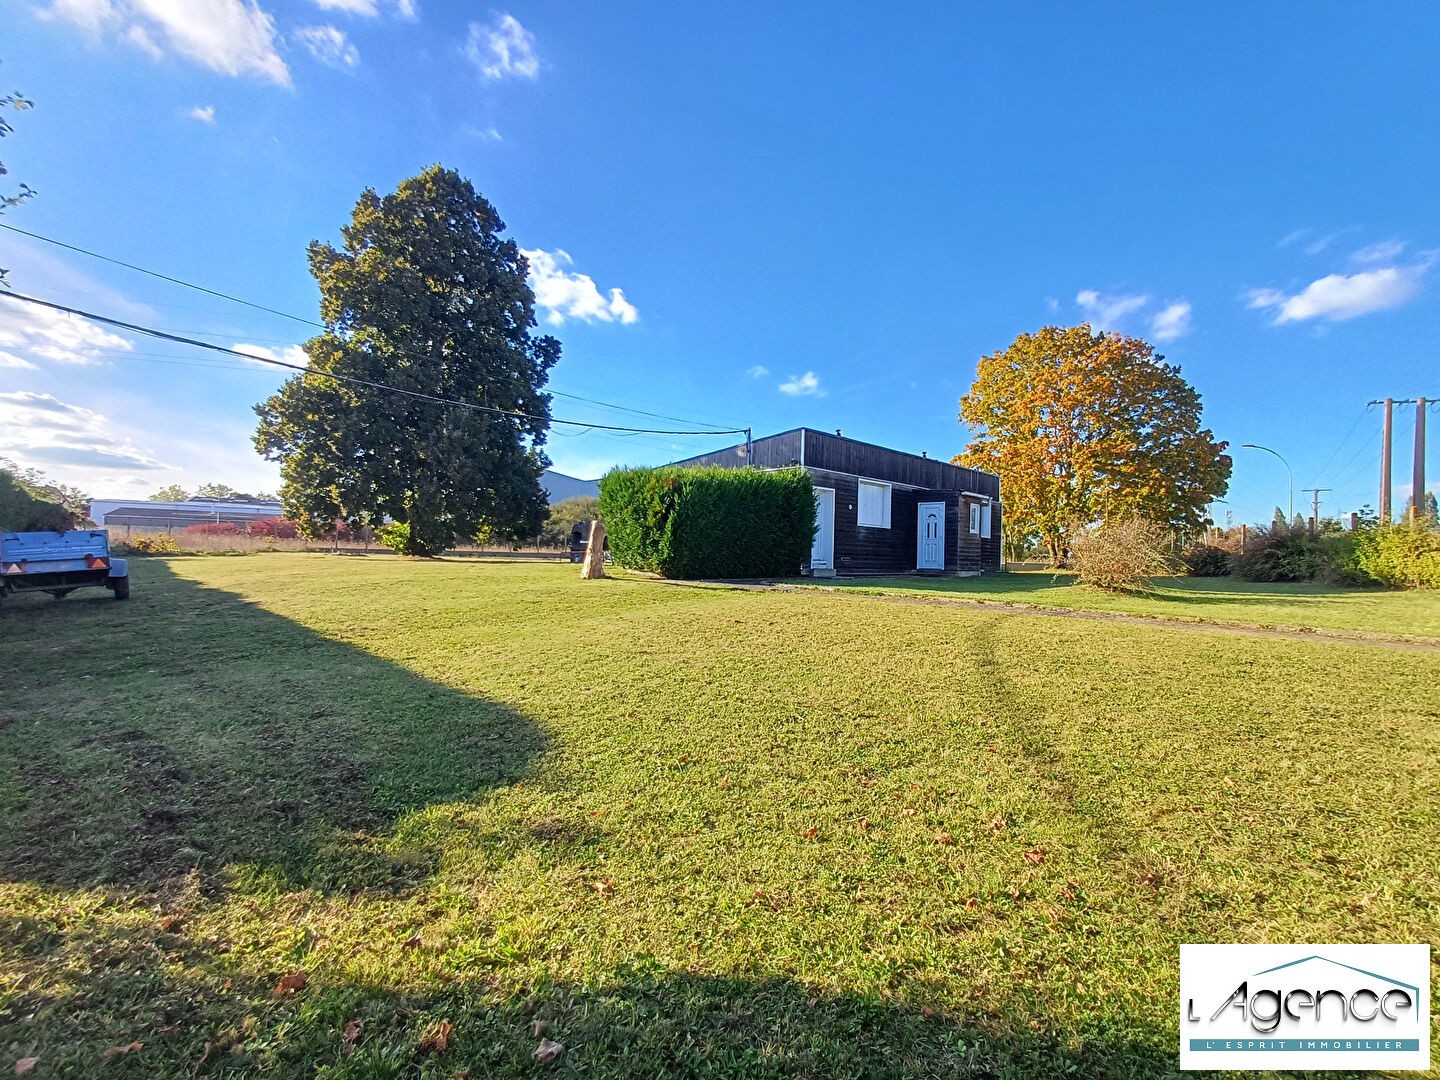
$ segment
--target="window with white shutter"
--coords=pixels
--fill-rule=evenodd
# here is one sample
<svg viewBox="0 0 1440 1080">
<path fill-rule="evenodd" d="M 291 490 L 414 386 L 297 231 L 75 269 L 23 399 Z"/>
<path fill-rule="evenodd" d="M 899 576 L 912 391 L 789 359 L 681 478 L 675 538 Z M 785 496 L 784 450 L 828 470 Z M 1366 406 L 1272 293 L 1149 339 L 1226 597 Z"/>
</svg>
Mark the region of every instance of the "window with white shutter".
<svg viewBox="0 0 1440 1080">
<path fill-rule="evenodd" d="M 891 488 L 889 484 L 865 480 L 860 480 L 858 484 L 857 509 L 857 524 L 861 526 L 889 528 L 891 524 Z"/>
</svg>

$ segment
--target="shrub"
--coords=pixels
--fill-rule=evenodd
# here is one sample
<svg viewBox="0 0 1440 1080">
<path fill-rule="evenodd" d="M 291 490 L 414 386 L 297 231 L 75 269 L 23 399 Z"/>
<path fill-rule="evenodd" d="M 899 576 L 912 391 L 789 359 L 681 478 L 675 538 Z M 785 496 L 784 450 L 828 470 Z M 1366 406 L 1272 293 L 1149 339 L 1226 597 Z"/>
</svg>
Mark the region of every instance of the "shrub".
<svg viewBox="0 0 1440 1080">
<path fill-rule="evenodd" d="M 1115 591 L 1140 591 L 1146 587 L 1148 579 L 1173 573 L 1175 568 L 1169 545 L 1169 535 L 1165 529 L 1137 515 L 1078 530 L 1071 543 L 1071 557 L 1079 582 Z"/>
<path fill-rule="evenodd" d="M 249 522 L 246 528 L 247 533 L 252 536 L 282 539 L 295 539 L 299 535 L 296 522 L 277 517 L 259 519 Z"/>
<path fill-rule="evenodd" d="M 409 527 L 407 523 L 393 522 L 382 526 L 375 531 L 376 539 L 383 545 L 398 554 L 404 554 L 409 541 Z M 342 539 L 348 538 L 341 534 L 341 527 L 337 526 L 337 536 Z M 344 529 L 345 534 L 350 530 Z"/>
<path fill-rule="evenodd" d="M 1190 545 L 1182 552 L 1180 559 L 1188 575 L 1192 577 L 1218 577 L 1230 575 L 1232 566 L 1232 553 L 1227 547 L 1220 544 L 1205 542 L 1197 542 Z"/>
<path fill-rule="evenodd" d="M 1243 579 L 1256 582 L 1291 582 L 1312 580 L 1321 574 L 1325 564 L 1319 537 L 1298 521 L 1287 524 L 1280 515 L 1269 527 L 1259 527 L 1249 532 L 1244 552 L 1235 558 L 1235 574 Z"/>
<path fill-rule="evenodd" d="M 1384 585 L 1415 588 L 1440 588 L 1440 530 L 1416 525 L 1379 526 L 1361 531 L 1356 538 L 1353 560 L 1355 568 L 1371 580 Z"/>
<path fill-rule="evenodd" d="M 166 533 L 153 533 L 149 534 L 139 533 L 126 540 L 111 543 L 111 551 L 117 554 L 130 555 L 172 554 L 178 553 L 179 549 L 172 536 Z"/>
<path fill-rule="evenodd" d="M 654 571 L 671 578 L 762 577 L 797 574 L 808 558 L 815 530 L 814 488 L 809 474 L 800 469 L 777 470 L 661 467 L 613 470 L 600 481 L 600 518 L 605 522 L 613 559 L 623 567 Z"/>
<path fill-rule="evenodd" d="M 58 503 L 37 496 L 18 479 L 6 471 L 0 469 L 0 529 L 7 531 L 67 531 L 75 526 L 76 516 Z"/>
<path fill-rule="evenodd" d="M 240 535 L 243 531 L 239 525 L 229 522 L 204 522 L 188 526 L 183 530 L 185 534 L 196 535 L 222 535 L 227 536 Z"/>
</svg>

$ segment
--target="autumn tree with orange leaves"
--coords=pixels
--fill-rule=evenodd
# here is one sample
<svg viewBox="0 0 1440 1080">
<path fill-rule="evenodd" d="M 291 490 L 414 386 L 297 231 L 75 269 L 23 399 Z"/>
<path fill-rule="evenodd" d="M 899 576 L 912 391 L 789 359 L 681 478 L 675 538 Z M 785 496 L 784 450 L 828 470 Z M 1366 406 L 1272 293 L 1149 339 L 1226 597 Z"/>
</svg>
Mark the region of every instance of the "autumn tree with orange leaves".
<svg viewBox="0 0 1440 1080">
<path fill-rule="evenodd" d="M 953 462 L 1000 474 L 1006 537 L 1039 537 L 1055 565 L 1062 563 L 1072 529 L 1137 514 L 1160 525 L 1190 533 L 1202 526 L 1205 504 L 1226 493 L 1232 466 L 1226 445 L 1201 426 L 1200 395 L 1142 339 L 1094 331 L 1088 323 L 1071 328 L 1045 327 L 980 360 L 974 384 L 960 402 L 960 420 L 972 429 L 972 441 Z"/>
</svg>

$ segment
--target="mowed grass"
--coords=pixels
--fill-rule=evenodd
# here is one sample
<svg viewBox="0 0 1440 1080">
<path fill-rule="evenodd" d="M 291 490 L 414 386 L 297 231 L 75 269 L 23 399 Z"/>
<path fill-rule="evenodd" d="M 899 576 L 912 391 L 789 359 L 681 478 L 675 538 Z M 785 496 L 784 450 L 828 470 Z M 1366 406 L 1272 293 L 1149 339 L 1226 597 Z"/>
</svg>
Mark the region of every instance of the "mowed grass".
<svg viewBox="0 0 1440 1080">
<path fill-rule="evenodd" d="M 791 584 L 865 592 L 1069 608 L 1078 610 L 1275 627 L 1348 631 L 1419 637 L 1440 637 L 1440 590 L 1401 590 L 1367 589 L 1308 583 L 1254 583 L 1231 578 L 1164 578 L 1155 580 L 1147 592 L 1132 594 L 1117 593 L 1078 584 L 1072 571 L 1030 570 L 965 578 L 885 577 L 823 580 L 793 579 Z"/>
<path fill-rule="evenodd" d="M 0 1067 L 38 1055 L 32 1076 L 614 1077 L 1165 1076 L 1177 1068 L 1179 943 L 1197 941 L 1440 941 L 1440 654 L 916 605 L 820 591 L 738 592 L 620 579 L 581 583 L 575 567 L 265 554 L 238 559 L 136 560 L 131 602 L 100 593 L 4 602 L 7 677 L 0 695 Z M 567 1048 L 549 1065 L 532 1056 L 544 1036 Z"/>
</svg>

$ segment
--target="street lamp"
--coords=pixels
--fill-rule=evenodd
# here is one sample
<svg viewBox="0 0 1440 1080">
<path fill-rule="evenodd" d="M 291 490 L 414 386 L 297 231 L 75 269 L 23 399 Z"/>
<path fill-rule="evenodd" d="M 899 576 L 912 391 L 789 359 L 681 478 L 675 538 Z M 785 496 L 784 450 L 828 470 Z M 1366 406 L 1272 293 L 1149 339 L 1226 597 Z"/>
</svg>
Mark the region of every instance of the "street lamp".
<svg viewBox="0 0 1440 1080">
<path fill-rule="evenodd" d="M 1267 452 L 1278 458 L 1285 465 L 1289 479 L 1289 487 L 1287 524 L 1294 519 L 1293 506 L 1293 473 L 1289 464 L 1283 456 L 1271 448 L 1255 444 L 1242 444 L 1242 448 L 1250 448 Z"/>
</svg>

